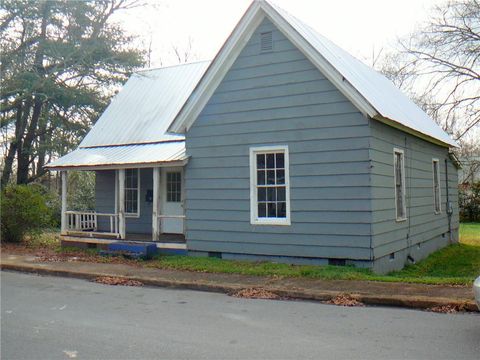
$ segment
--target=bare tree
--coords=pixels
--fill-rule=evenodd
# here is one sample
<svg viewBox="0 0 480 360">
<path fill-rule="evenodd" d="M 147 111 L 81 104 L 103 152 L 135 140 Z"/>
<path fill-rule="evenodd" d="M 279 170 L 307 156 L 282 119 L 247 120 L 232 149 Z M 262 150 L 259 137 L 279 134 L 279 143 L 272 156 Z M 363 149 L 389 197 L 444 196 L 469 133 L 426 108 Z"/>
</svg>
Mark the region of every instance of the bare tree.
<svg viewBox="0 0 480 360">
<path fill-rule="evenodd" d="M 433 8 L 431 19 L 407 39 L 399 40 L 400 50 L 396 53 L 384 55 L 380 70 L 398 86 L 409 93 L 415 101 L 435 119 L 444 129 L 452 134 L 459 141 L 473 129 L 479 127 L 480 123 L 480 2 L 476 0 L 454 0 Z"/>
<path fill-rule="evenodd" d="M 193 50 L 193 39 L 189 36 L 186 46 L 182 47 L 178 45 L 174 44 L 172 44 L 172 49 L 176 58 L 177 58 L 178 63 L 187 63 L 191 61 L 196 59 L 196 55 L 194 51 Z"/>
</svg>

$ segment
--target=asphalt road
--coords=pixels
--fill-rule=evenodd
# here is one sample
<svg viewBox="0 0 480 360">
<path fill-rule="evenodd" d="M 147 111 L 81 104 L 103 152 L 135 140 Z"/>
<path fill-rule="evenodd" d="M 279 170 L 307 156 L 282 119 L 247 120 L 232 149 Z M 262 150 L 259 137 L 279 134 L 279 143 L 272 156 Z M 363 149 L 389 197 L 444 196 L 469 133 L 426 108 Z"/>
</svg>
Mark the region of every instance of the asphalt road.
<svg viewBox="0 0 480 360">
<path fill-rule="evenodd" d="M 247 358 L 298 359 L 304 358 L 333 359 L 480 359 L 480 316 L 476 314 L 440 314 L 404 309 L 371 307 L 361 308 L 346 308 L 307 302 L 237 299 L 220 294 L 153 288 L 107 286 L 74 279 L 47 277 L 7 272 L 1 272 L 1 359 L 179 359 L 188 358 L 211 359 Z"/>
</svg>

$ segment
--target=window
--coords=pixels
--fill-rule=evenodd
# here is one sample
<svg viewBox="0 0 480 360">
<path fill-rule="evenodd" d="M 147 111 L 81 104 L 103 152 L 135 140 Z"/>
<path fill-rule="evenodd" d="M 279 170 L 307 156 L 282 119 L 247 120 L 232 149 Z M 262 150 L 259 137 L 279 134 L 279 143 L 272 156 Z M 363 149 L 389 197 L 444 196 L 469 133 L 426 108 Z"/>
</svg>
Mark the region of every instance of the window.
<svg viewBox="0 0 480 360">
<path fill-rule="evenodd" d="M 140 173 L 139 169 L 125 169 L 125 214 L 128 216 L 139 216 L 140 214 L 139 208 L 140 198 Z"/>
<path fill-rule="evenodd" d="M 401 221 L 406 220 L 406 213 L 405 190 L 405 182 L 404 155 L 404 151 L 400 149 L 394 149 L 394 171 L 395 193 L 396 213 L 396 217 L 397 221 Z"/>
<path fill-rule="evenodd" d="M 167 189 L 166 187 L 167 192 L 166 196 L 167 202 L 181 202 L 182 200 L 181 187 L 181 172 L 168 172 L 167 175 L 167 184 L 166 182 Z"/>
<path fill-rule="evenodd" d="M 441 198 L 440 183 L 439 164 L 439 160 L 437 159 L 433 159 L 432 161 L 433 173 L 433 184 L 434 206 L 434 212 L 437 214 L 441 213 Z"/>
<path fill-rule="evenodd" d="M 270 32 L 264 32 L 260 34 L 260 48 L 261 52 L 269 52 L 273 50 L 273 36 L 272 31 L 268 31 Z"/>
<path fill-rule="evenodd" d="M 251 148 L 250 153 L 251 191 L 251 223 L 262 225 L 290 225 L 290 200 L 289 177 L 289 168 L 288 147 L 284 146 L 268 147 Z"/>
</svg>

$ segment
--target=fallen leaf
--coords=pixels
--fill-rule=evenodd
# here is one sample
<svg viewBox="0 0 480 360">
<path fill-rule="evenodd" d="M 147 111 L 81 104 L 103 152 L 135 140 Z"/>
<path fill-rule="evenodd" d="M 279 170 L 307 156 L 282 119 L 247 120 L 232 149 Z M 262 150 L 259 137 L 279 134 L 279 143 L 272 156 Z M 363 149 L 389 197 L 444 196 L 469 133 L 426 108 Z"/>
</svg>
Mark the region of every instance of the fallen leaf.
<svg viewBox="0 0 480 360">
<path fill-rule="evenodd" d="M 364 306 L 364 304 L 355 298 L 348 294 L 340 294 L 330 300 L 325 302 L 325 303 L 334 305 L 343 306 L 353 307 L 354 306 Z"/>
<path fill-rule="evenodd" d="M 234 297 L 242 298 L 261 299 L 280 299 L 282 298 L 278 295 L 272 292 L 266 290 L 262 288 L 247 288 L 231 293 L 230 295 Z"/>
<path fill-rule="evenodd" d="M 143 286 L 143 283 L 139 281 L 123 278 L 119 277 L 115 277 L 103 276 L 101 277 L 97 277 L 92 281 L 99 283 L 107 285 L 111 285 L 134 286 Z"/>
</svg>

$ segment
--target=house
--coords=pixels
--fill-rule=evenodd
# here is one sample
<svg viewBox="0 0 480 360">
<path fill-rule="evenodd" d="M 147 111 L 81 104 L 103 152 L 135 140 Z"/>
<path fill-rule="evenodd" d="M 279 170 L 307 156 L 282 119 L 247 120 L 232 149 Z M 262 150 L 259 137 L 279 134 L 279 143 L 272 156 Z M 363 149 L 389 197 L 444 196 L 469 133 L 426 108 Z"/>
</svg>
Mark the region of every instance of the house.
<svg viewBox="0 0 480 360">
<path fill-rule="evenodd" d="M 189 255 L 221 257 L 227 259 L 267 260 L 293 263 L 351 265 L 383 272 L 399 269 L 458 239 L 457 164 L 449 149 L 457 145 L 442 129 L 388 80 L 268 0 L 253 2 L 212 62 L 201 62 L 139 72 L 133 75 L 76 150 L 48 166 L 63 172 L 62 234 L 69 237 L 87 235 L 97 238 L 148 239 L 160 242 L 184 239 Z M 90 214 L 66 210 L 66 172 L 75 169 L 96 172 L 96 210 Z"/>
</svg>

